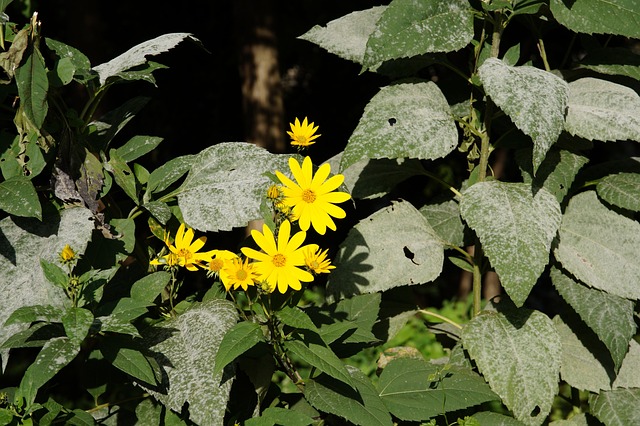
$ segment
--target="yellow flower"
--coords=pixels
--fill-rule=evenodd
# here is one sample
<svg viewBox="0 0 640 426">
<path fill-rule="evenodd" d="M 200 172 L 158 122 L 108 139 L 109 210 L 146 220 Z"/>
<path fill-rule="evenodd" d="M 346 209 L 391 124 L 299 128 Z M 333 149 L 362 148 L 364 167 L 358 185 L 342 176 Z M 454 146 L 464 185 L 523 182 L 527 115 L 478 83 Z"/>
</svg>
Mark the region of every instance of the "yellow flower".
<svg viewBox="0 0 640 426">
<path fill-rule="evenodd" d="M 272 201 L 277 201 L 280 197 L 281 196 L 280 189 L 279 185 L 273 184 L 267 189 L 267 198 Z"/>
<path fill-rule="evenodd" d="M 149 264 L 158 265 L 162 264 L 170 266 L 178 265 L 184 267 L 190 271 L 196 271 L 198 266 L 204 268 L 206 263 L 210 261 L 211 255 L 207 252 L 198 252 L 204 245 L 207 238 L 203 236 L 198 238 L 194 241 L 194 233 L 193 229 L 187 228 L 183 222 L 178 229 L 175 237 L 174 244 L 170 242 L 168 234 L 165 238 L 165 243 L 169 249 L 170 253 L 157 259 L 152 260 Z"/>
<path fill-rule="evenodd" d="M 344 176 L 340 174 L 335 175 L 328 179 L 330 172 L 330 165 L 326 163 L 319 167 L 315 175 L 313 173 L 311 159 L 305 156 L 301 167 L 296 158 L 290 157 L 289 165 L 296 183 L 277 170 L 276 175 L 283 184 L 284 203 L 292 207 L 292 215 L 294 220 L 298 220 L 301 230 L 307 231 L 311 224 L 318 234 L 324 235 L 327 227 L 335 231 L 337 227 L 331 217 L 344 218 L 346 214 L 343 209 L 333 204 L 346 201 L 351 198 L 348 193 L 334 191 L 344 182 Z"/>
<path fill-rule="evenodd" d="M 227 262 L 238 258 L 236 254 L 230 251 L 226 250 L 213 250 L 206 253 L 210 256 L 207 263 L 207 269 L 211 272 L 215 274 L 219 273 L 225 266 Z"/>
<path fill-rule="evenodd" d="M 253 286 L 258 277 L 253 268 L 253 264 L 248 263 L 248 258 L 243 261 L 237 257 L 235 259 L 229 260 L 225 264 L 224 268 L 221 270 L 220 275 L 221 280 L 226 290 L 229 291 L 232 286 L 236 290 L 240 287 L 246 291 L 249 286 Z"/>
<path fill-rule="evenodd" d="M 71 248 L 69 244 L 66 244 L 63 248 L 59 254 L 60 259 L 61 263 L 66 264 L 74 262 L 77 258 L 77 256 L 73 249 Z"/>
<path fill-rule="evenodd" d="M 263 251 L 263 253 L 245 246 L 241 250 L 246 257 L 256 260 L 253 264 L 260 280 L 266 281 L 269 286 L 269 292 L 273 292 L 277 288 L 279 292 L 284 294 L 289 286 L 294 290 L 301 290 L 301 282 L 313 282 L 313 275 L 298 267 L 305 265 L 304 252 L 304 247 L 300 247 L 306 237 L 306 233 L 302 231 L 298 232 L 290 239 L 291 225 L 286 219 L 280 226 L 278 234 L 277 243 L 274 235 L 267 225 L 263 225 L 263 233 L 254 230 L 250 233 L 256 243 Z"/>
<path fill-rule="evenodd" d="M 335 266 L 331 265 L 331 261 L 327 259 L 328 249 L 321 251 L 318 245 L 311 244 L 304 247 L 305 265 L 306 263 L 307 268 L 315 274 L 325 273 L 329 273 L 331 269 L 335 269 Z"/>
<path fill-rule="evenodd" d="M 310 145 L 315 143 L 315 139 L 322 135 L 314 135 L 318 128 L 318 126 L 314 127 L 314 123 L 312 121 L 309 125 L 306 116 L 301 125 L 298 118 L 295 119 L 295 123 L 290 123 L 291 131 L 286 131 L 291 138 L 291 145 L 295 146 L 306 147 Z"/>
</svg>

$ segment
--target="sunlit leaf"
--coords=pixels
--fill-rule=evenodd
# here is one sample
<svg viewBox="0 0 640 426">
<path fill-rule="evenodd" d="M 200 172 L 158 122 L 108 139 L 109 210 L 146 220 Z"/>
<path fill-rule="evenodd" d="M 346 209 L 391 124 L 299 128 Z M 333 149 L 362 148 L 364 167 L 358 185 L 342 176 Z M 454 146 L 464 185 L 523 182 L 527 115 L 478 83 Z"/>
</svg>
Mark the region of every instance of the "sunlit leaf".
<svg viewBox="0 0 640 426">
<path fill-rule="evenodd" d="M 216 376 L 230 363 L 260 342 L 264 340 L 264 336 L 259 324 L 246 321 L 243 321 L 236 324 L 225 333 L 215 356 L 215 367 L 212 374 Z"/>
<path fill-rule="evenodd" d="M 42 127 L 48 112 L 47 94 L 49 87 L 46 68 L 43 56 L 37 48 L 32 48 L 27 54 L 22 63 L 15 71 L 16 82 L 20 99 L 20 104 L 26 115 L 36 128 Z"/>
<path fill-rule="evenodd" d="M 596 191 L 601 198 L 611 204 L 619 207 L 634 211 L 640 211 L 640 174 L 632 173 L 618 173 L 606 177 L 599 181 L 596 187 Z"/>
<path fill-rule="evenodd" d="M 640 388 L 632 389 L 617 389 L 609 391 L 604 391 L 597 395 L 592 395 L 589 400 L 589 404 L 592 413 L 607 426 L 626 426 L 640 424 Z"/>
<path fill-rule="evenodd" d="M 622 48 L 608 47 L 606 48 L 594 49 L 588 52 L 587 56 L 580 61 L 580 66 L 602 74 L 613 75 L 621 75 L 640 80 L 640 56 L 627 48 Z"/>
<path fill-rule="evenodd" d="M 532 288 L 548 263 L 551 244 L 561 220 L 560 206 L 556 198 L 544 189 L 538 189 L 534 196 L 530 185 L 519 183 L 508 183 L 497 181 L 476 183 L 464 192 L 460 207 L 463 218 L 472 229 L 476 231 L 485 252 L 499 276 L 502 284 L 516 305 L 521 306 L 527 298 Z"/>
<path fill-rule="evenodd" d="M 42 218 L 42 210 L 39 199 L 34 186 L 30 179 L 24 176 L 20 175 L 8 179 L 0 183 L 0 210 L 4 210 L 8 213 L 16 216 Z"/>
<path fill-rule="evenodd" d="M 434 159 L 446 156 L 458 145 L 458 133 L 446 99 L 438 87 L 432 82 L 396 84 L 384 87 L 374 96 L 365 108 L 364 112 L 344 151 L 341 162 L 341 171 L 363 159 L 390 159 L 403 158 Z"/>
<path fill-rule="evenodd" d="M 640 39 L 640 8 L 636 0 L 573 0 L 569 2 L 565 0 L 550 0 L 550 8 L 554 18 L 564 26 L 576 32 L 590 34 L 617 34 Z"/>
<path fill-rule="evenodd" d="M 610 210 L 599 201 L 595 191 L 586 191 L 573 197 L 564 213 L 559 231 L 559 243 L 554 253 L 564 268 L 584 284 L 625 298 L 636 299 L 640 298 L 640 265 L 637 260 L 637 248 L 640 244 L 640 224 Z"/>
</svg>

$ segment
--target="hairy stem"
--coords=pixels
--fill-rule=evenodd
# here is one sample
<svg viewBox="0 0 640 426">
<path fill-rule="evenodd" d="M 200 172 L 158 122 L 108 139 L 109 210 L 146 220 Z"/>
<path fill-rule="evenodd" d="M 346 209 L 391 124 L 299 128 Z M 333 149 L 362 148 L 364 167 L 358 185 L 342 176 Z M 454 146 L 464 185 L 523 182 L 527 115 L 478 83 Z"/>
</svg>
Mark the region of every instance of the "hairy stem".
<svg viewBox="0 0 640 426">
<path fill-rule="evenodd" d="M 549 65 L 543 40 L 540 38 L 537 45 L 540 54 L 546 71 L 551 71 L 551 69 Z"/>
</svg>

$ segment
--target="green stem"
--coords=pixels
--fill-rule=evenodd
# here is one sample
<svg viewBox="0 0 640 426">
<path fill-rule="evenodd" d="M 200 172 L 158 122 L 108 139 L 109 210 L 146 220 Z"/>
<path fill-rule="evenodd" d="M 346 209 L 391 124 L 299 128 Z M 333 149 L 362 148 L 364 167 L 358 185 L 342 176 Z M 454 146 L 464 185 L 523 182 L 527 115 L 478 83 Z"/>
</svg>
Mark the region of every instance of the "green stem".
<svg viewBox="0 0 640 426">
<path fill-rule="evenodd" d="M 426 310 L 419 310 L 418 312 L 428 316 L 432 316 L 441 320 L 459 329 L 460 329 L 464 328 L 459 324 L 452 320 L 434 312 Z"/>
<path fill-rule="evenodd" d="M 432 173 L 425 170 L 423 170 L 423 175 L 435 180 L 436 181 L 446 187 L 457 196 L 457 197 L 462 198 L 462 194 L 456 189 L 451 185 Z"/>
<path fill-rule="evenodd" d="M 474 255 L 473 270 L 473 283 L 472 287 L 473 291 L 473 317 L 477 316 L 481 310 L 481 303 L 482 281 L 482 272 L 480 268 L 483 256 L 483 252 L 480 243 L 479 239 L 476 235 Z"/>
<path fill-rule="evenodd" d="M 547 57 L 546 52 L 542 38 L 540 38 L 539 37 L 537 46 L 543 62 L 546 71 L 551 71 L 551 69 L 549 65 Z"/>
</svg>

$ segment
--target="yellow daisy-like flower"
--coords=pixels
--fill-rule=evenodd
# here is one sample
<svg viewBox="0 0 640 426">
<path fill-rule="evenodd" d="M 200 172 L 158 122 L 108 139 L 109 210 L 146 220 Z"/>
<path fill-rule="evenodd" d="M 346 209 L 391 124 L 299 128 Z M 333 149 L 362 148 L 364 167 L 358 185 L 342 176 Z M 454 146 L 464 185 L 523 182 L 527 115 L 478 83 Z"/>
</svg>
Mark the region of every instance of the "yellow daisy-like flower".
<svg viewBox="0 0 640 426">
<path fill-rule="evenodd" d="M 315 274 L 325 273 L 329 273 L 331 269 L 335 269 L 335 266 L 331 265 L 331 261 L 327 257 L 328 249 L 321 251 L 318 245 L 314 244 L 311 244 L 304 247 L 305 264 L 310 271 Z"/>
<path fill-rule="evenodd" d="M 266 281 L 269 286 L 269 292 L 273 292 L 277 288 L 279 292 L 284 294 L 289 286 L 294 290 L 301 290 L 301 282 L 313 282 L 313 275 L 299 267 L 305 265 L 304 247 L 300 247 L 306 237 L 306 233 L 302 231 L 298 232 L 290 238 L 291 228 L 290 222 L 286 220 L 279 227 L 277 242 L 272 232 L 267 225 L 263 225 L 263 233 L 253 229 L 251 234 L 257 245 L 261 248 L 263 252 L 247 247 L 241 249 L 242 253 L 249 258 L 254 259 L 253 267 L 262 281 Z"/>
<path fill-rule="evenodd" d="M 169 254 L 158 259 L 151 260 L 150 264 L 157 265 L 163 264 L 171 266 L 178 265 L 184 267 L 190 271 L 196 271 L 198 266 L 205 268 L 204 264 L 210 260 L 211 255 L 207 252 L 198 252 L 204 245 L 207 238 L 203 236 L 198 238 L 194 241 L 194 233 L 193 229 L 187 228 L 183 222 L 178 229 L 175 237 L 174 244 L 170 242 L 168 234 L 165 238 L 165 243 L 170 250 Z"/>
<path fill-rule="evenodd" d="M 237 257 L 235 259 L 225 262 L 225 267 L 221 270 L 220 275 L 221 281 L 228 292 L 233 285 L 234 290 L 236 290 L 240 287 L 246 291 L 249 286 L 254 286 L 257 279 L 258 281 L 258 276 L 253 267 L 254 264 L 248 262 L 248 258 L 243 261 Z"/>
<path fill-rule="evenodd" d="M 77 256 L 75 252 L 70 246 L 69 244 L 66 244 L 63 248 L 59 254 L 60 259 L 61 263 L 66 264 L 71 263 L 77 260 Z"/>
<path fill-rule="evenodd" d="M 344 176 L 340 174 L 335 175 L 327 179 L 330 173 L 330 165 L 326 163 L 319 167 L 314 177 L 311 158 L 305 157 L 301 166 L 295 158 L 291 157 L 288 162 L 296 183 L 277 170 L 276 175 L 283 184 L 284 203 L 292 207 L 292 216 L 294 220 L 298 220 L 301 230 L 307 231 L 311 224 L 318 234 L 324 235 L 327 227 L 335 231 L 337 227 L 331 217 L 343 219 L 346 215 L 343 209 L 333 204 L 348 201 L 351 197 L 348 193 L 334 191 L 344 182 Z"/>
<path fill-rule="evenodd" d="M 230 251 L 226 250 L 213 250 L 207 253 L 209 256 L 208 261 L 206 264 L 207 269 L 214 274 L 218 274 L 225 267 L 228 262 L 239 258 L 236 254 Z"/>
<path fill-rule="evenodd" d="M 296 118 L 294 123 L 290 123 L 291 131 L 287 131 L 287 133 L 291 138 L 291 145 L 295 146 L 306 147 L 310 145 L 315 143 L 315 139 L 322 135 L 314 135 L 318 128 L 318 126 L 314 127 L 314 123 L 312 121 L 309 125 L 306 116 L 301 125 L 298 118 Z"/>
</svg>

